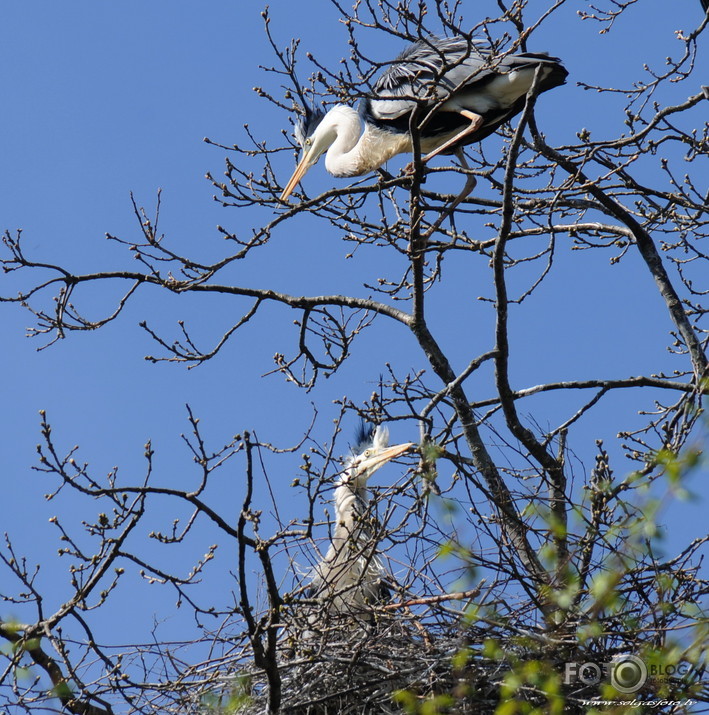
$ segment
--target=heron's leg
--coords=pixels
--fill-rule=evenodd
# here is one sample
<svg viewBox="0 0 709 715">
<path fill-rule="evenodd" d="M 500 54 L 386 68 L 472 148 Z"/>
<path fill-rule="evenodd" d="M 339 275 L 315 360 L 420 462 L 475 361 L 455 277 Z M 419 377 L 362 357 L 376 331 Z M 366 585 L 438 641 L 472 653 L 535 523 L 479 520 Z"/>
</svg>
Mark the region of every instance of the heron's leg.
<svg viewBox="0 0 709 715">
<path fill-rule="evenodd" d="M 421 159 L 424 163 L 440 153 L 445 151 L 456 144 L 463 138 L 479 129 L 484 120 L 482 116 L 468 110 L 458 110 L 458 113 L 470 120 L 470 124 L 453 137 Z"/>
<path fill-rule="evenodd" d="M 466 173 L 466 182 L 461 192 L 451 205 L 449 212 L 454 211 L 461 202 L 470 195 L 477 183 L 477 177 L 471 173 L 471 168 L 466 159 L 462 147 L 459 147 L 456 152 L 456 156 L 459 162 Z"/>
<path fill-rule="evenodd" d="M 457 230 L 454 223 L 454 212 L 457 207 L 473 190 L 477 183 L 476 177 L 470 173 L 470 167 L 466 159 L 462 148 L 458 148 L 456 152 L 456 156 L 462 167 L 466 172 L 466 182 L 461 192 L 453 201 L 439 216 L 426 232 L 424 238 L 427 239 L 443 222 L 446 218 L 450 216 L 453 230 Z"/>
</svg>

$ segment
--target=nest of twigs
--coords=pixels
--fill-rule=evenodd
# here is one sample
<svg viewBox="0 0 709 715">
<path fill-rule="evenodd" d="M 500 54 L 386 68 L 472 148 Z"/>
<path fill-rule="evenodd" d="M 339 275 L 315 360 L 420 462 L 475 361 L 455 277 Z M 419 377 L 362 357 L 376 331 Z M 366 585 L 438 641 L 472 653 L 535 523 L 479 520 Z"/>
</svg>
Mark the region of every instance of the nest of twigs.
<svg viewBox="0 0 709 715">
<path fill-rule="evenodd" d="M 456 665 L 456 656 L 477 638 L 474 629 L 452 622 L 448 625 L 423 625 L 416 616 L 373 609 L 358 616 L 325 613 L 316 619 L 291 618 L 288 630 L 279 647 L 279 666 L 281 697 L 281 712 L 296 715 L 345 715 L 367 713 L 402 713 L 404 703 L 454 693 L 456 702 L 452 713 L 492 713 L 499 700 L 499 686 L 507 667 L 498 662 L 467 661 Z M 262 669 L 249 668 L 250 698 L 237 712 L 252 715 L 267 713 L 269 700 L 268 683 Z"/>
<path fill-rule="evenodd" d="M 401 603 L 370 607 L 357 613 L 330 613 L 323 602 L 318 607 L 290 609 L 280 614 L 276 655 L 266 664 L 258 664 L 247 638 L 238 649 L 240 656 L 222 660 L 217 677 L 203 679 L 208 685 L 191 690 L 191 703 L 185 712 L 207 715 L 265 715 L 270 712 L 291 715 L 332 715 L 389 714 L 420 711 L 419 705 L 430 700 L 427 711 L 459 715 L 493 715 L 509 688 L 509 676 L 536 669 L 560 674 L 569 660 L 608 662 L 617 652 L 633 652 L 633 643 L 618 643 L 610 650 L 580 651 L 572 622 L 553 634 L 522 627 L 523 612 L 507 613 L 507 617 L 475 623 L 438 604 L 431 603 L 418 615 Z M 580 682 L 565 687 L 556 696 L 546 691 L 543 682 L 531 680 L 523 684 L 517 694 L 528 706 L 547 707 L 550 697 L 563 699 L 565 713 L 586 713 L 588 700 L 598 697 L 598 687 Z M 649 698 L 654 692 L 645 688 L 636 695 Z"/>
</svg>

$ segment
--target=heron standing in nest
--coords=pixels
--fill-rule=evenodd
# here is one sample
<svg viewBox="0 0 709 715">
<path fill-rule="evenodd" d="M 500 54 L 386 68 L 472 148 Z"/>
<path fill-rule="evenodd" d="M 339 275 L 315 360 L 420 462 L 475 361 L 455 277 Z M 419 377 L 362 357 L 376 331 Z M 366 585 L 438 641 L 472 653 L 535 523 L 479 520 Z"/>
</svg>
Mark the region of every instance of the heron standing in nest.
<svg viewBox="0 0 709 715">
<path fill-rule="evenodd" d="M 347 461 L 334 493 L 335 513 L 335 523 L 330 546 L 324 558 L 315 568 L 311 588 L 312 595 L 325 602 L 330 613 L 355 613 L 385 599 L 390 591 L 386 585 L 387 575 L 382 563 L 376 552 L 376 535 L 372 522 L 367 513 L 369 501 L 367 484 L 372 475 L 385 464 L 403 454 L 415 445 L 411 442 L 388 447 L 389 431 L 382 425 L 367 427 L 363 423 L 357 435 L 358 442 Z"/>
</svg>

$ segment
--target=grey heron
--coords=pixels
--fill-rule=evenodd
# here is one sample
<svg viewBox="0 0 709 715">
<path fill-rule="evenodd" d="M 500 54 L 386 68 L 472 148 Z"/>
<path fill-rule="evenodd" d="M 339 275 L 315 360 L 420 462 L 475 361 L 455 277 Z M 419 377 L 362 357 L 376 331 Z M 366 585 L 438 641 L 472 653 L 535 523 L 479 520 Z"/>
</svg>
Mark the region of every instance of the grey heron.
<svg viewBox="0 0 709 715">
<path fill-rule="evenodd" d="M 387 428 L 380 425 L 375 428 L 362 425 L 358 434 L 358 443 L 347 460 L 334 493 L 335 523 L 329 548 L 323 560 L 315 567 L 310 593 L 327 604 L 327 610 L 331 613 L 355 613 L 382 599 L 388 590 L 385 584 L 386 572 L 376 552 L 376 533 L 367 514 L 369 500 L 367 482 L 374 473 L 384 465 L 412 448 L 414 443 L 404 443 L 388 447 L 389 434 Z"/>
<path fill-rule="evenodd" d="M 303 151 L 301 159 L 280 197 L 285 202 L 308 170 L 326 152 L 325 167 L 335 177 L 359 176 L 376 169 L 397 154 L 412 151 L 410 124 L 412 115 L 418 111 L 417 119 L 426 118 L 420 133 L 420 147 L 424 162 L 439 154 L 457 153 L 462 159 L 462 146 L 484 139 L 524 108 L 526 94 L 532 86 L 536 70 L 540 69 L 537 92 L 544 92 L 564 83 L 568 73 L 559 60 L 544 53 L 525 52 L 496 56 L 485 42 L 458 36 L 445 38 L 433 37 L 419 40 L 408 46 L 376 81 L 371 96 L 362 101 L 358 110 L 343 104 L 336 104 L 326 113 L 306 107 L 305 114 L 296 125 L 295 136 Z"/>
</svg>

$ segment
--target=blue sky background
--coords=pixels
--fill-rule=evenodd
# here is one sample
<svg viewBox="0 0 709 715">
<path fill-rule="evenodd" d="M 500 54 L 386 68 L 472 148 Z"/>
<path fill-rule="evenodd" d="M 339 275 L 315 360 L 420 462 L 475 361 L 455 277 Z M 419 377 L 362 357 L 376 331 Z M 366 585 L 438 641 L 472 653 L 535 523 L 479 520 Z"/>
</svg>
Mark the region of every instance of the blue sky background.
<svg viewBox="0 0 709 715">
<path fill-rule="evenodd" d="M 161 227 L 178 250 L 212 258 L 225 250 L 216 224 L 244 233 L 270 219 L 265 212 L 225 210 L 212 200 L 213 188 L 203 175 L 223 172 L 224 151 L 203 143 L 204 136 L 225 144 L 245 142 L 244 122 L 273 147 L 282 143 L 281 130 L 289 130 L 288 116 L 257 97 L 251 88 L 274 81 L 258 67 L 274 61 L 263 31 L 262 5 L 251 2 L 4 2 L 0 26 L 0 227 L 24 231 L 26 251 L 83 272 L 132 265 L 123 248 L 104 239 L 105 232 L 129 239 L 138 235 L 129 195 L 150 210 L 162 188 Z M 411 368 L 422 363 L 410 340 L 390 341 L 384 325 L 365 334 L 345 369 L 307 394 L 277 376 L 264 377 L 276 352 L 292 352 L 292 316 L 274 306 L 227 347 L 217 359 L 194 370 L 142 360 L 156 348 L 137 324 L 143 319 L 177 338 L 177 321 L 184 319 L 208 345 L 230 325 L 241 304 L 226 298 L 177 297 L 146 289 L 116 322 L 95 333 L 75 334 L 44 351 L 23 336 L 31 317 L 16 306 L 0 305 L 2 395 L 0 446 L 3 455 L 1 532 L 10 532 L 19 551 L 42 563 L 49 612 L 68 591 L 62 565 L 56 563 L 56 531 L 47 520 L 57 512 L 69 523 L 93 508 L 64 497 L 48 504 L 41 496 L 51 487 L 33 471 L 39 439 L 39 409 L 46 409 L 58 443 L 67 448 L 77 443 L 98 476 L 119 464 L 127 482 L 141 479 L 143 443 L 152 439 L 161 482 L 180 484 L 188 480 L 189 455 L 178 435 L 187 430 L 185 403 L 190 403 L 214 447 L 244 429 L 254 429 L 262 439 L 283 445 L 296 444 L 316 405 L 319 412 L 316 435 L 327 440 L 337 408 L 331 402 L 345 395 L 358 402 L 369 397 L 387 360 Z M 519 388 L 550 380 L 595 376 L 620 377 L 674 368 L 664 346 L 671 324 L 652 281 L 635 255 L 611 267 L 606 253 L 561 251 L 556 269 L 528 307 L 512 316 L 514 385 Z M 613 103 L 575 87 L 575 81 L 625 86 L 638 77 L 640 65 L 679 51 L 674 29 L 692 30 L 702 18 L 699 1 L 638 3 L 609 35 L 599 35 L 597 25 L 579 22 L 571 6 L 535 35 L 529 47 L 561 56 L 570 72 L 569 83 L 540 99 L 537 117 L 551 144 L 571 142 L 580 128 L 591 125 L 596 135 L 617 133 L 624 117 L 603 111 Z M 309 294 L 353 291 L 376 270 L 381 251 L 361 250 L 355 260 L 344 259 L 352 247 L 321 227 L 306 221 L 287 223 L 247 265 L 233 268 L 234 282 Z M 491 293 L 487 269 L 474 274 L 463 264 L 451 264 L 430 303 L 439 310 L 442 340 L 460 367 L 491 343 L 489 308 L 471 299 Z M 294 35 L 324 63 L 333 66 L 347 53 L 346 34 L 334 9 L 325 1 L 272 4 L 273 34 L 283 46 Z M 640 393 L 627 390 L 606 399 L 582 427 L 577 451 L 588 468 L 597 436 L 613 442 L 619 414 L 632 423 Z M 669 506 L 665 518 L 672 546 L 706 532 L 706 501 Z M 165 616 L 165 604 L 142 588 L 122 604 L 133 616 L 121 625 L 123 636 L 144 632 L 146 622 Z M 540 396 L 526 406 L 539 419 L 555 425 L 569 410 L 553 396 Z M 402 49 L 393 38 L 363 35 L 363 42 L 378 60 L 390 59 Z M 286 519 L 292 498 L 289 486 L 298 466 L 270 476 Z M 222 482 L 236 521 L 240 502 L 239 469 L 234 468 Z M 310 194 L 335 182 L 320 165 L 307 174 L 306 185 Z M 484 398 L 493 394 L 488 371 L 471 382 L 470 394 Z M 450 301 L 459 301 L 463 289 L 470 300 L 454 314 L 467 325 L 463 333 L 453 329 Z M 417 440 L 413 424 L 392 426 L 394 441 Z M 284 185 L 293 167 L 293 157 L 284 153 L 276 162 Z M 225 554 L 218 583 L 227 588 L 231 556 Z M 95 294 L 96 316 L 109 304 L 106 293 Z M 706 493 L 706 473 L 694 480 L 696 491 Z M 677 100 L 697 90 L 686 85 L 676 88 Z M 408 159 L 392 161 L 392 172 Z M 106 638 L 115 625 L 104 623 Z M 160 515 L 168 525 L 174 514 Z"/>
</svg>

